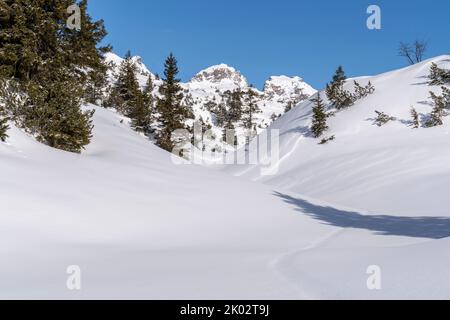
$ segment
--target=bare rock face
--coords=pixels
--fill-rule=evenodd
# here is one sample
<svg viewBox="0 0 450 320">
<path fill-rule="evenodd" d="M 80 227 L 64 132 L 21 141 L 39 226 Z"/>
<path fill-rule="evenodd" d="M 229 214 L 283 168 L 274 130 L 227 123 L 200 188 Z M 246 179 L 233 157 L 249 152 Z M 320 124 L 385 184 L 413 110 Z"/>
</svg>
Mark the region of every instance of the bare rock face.
<svg viewBox="0 0 450 320">
<path fill-rule="evenodd" d="M 243 75 L 239 72 L 225 64 L 220 64 L 208 68 L 198 73 L 191 81 L 191 83 L 201 83 L 201 82 L 219 85 L 219 84 L 223 83 L 225 85 L 233 85 L 237 87 L 243 88 L 248 86 L 247 81 Z"/>
</svg>

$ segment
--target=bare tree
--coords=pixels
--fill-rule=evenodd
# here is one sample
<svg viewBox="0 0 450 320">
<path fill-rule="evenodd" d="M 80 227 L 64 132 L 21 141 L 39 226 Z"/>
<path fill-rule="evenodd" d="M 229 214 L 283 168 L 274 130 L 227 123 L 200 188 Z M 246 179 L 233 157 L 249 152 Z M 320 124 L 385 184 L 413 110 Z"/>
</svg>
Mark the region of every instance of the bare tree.
<svg viewBox="0 0 450 320">
<path fill-rule="evenodd" d="M 424 60 L 425 54 L 428 46 L 426 42 L 417 40 L 412 44 L 401 42 L 399 48 L 399 56 L 404 57 L 407 59 L 410 64 L 415 64 L 420 62 Z"/>
<path fill-rule="evenodd" d="M 426 51 L 428 46 L 426 42 L 416 40 L 414 44 L 416 61 L 419 62 L 423 61 L 425 56 Z"/>
</svg>

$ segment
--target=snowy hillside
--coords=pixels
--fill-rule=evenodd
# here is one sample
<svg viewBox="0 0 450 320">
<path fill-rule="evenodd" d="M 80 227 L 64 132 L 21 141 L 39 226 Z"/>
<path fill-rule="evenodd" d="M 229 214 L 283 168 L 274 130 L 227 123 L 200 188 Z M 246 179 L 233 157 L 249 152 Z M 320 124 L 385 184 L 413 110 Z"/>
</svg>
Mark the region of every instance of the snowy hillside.
<svg viewBox="0 0 450 320">
<path fill-rule="evenodd" d="M 441 68 L 450 69 L 450 56 L 441 56 L 404 69 L 375 76 L 347 80 L 346 88 L 351 91 L 355 79 L 364 86 L 370 80 L 376 89 L 375 93 L 357 102 L 354 106 L 336 113 L 334 117 L 329 118 L 327 136 L 335 135 L 336 139 L 326 145 L 318 145 L 319 140 L 313 138 L 308 134 L 312 116 L 310 101 L 303 103 L 274 123 L 271 129 L 280 129 L 280 170 L 275 176 L 261 177 L 259 167 L 235 168 L 232 172 L 299 194 L 306 195 L 333 203 L 375 212 L 388 212 L 405 215 L 449 215 L 448 207 L 442 204 L 448 203 L 447 191 L 450 178 L 450 117 L 444 118 L 444 126 L 429 128 L 423 126 L 432 109 L 429 91 L 441 94 L 441 87 L 427 85 L 431 63 L 436 62 Z M 374 125 L 376 115 L 375 110 L 381 111 L 397 119 L 381 127 Z M 415 107 L 419 113 L 422 127 L 416 130 L 411 127 L 410 107 Z M 326 100 L 326 95 L 322 92 L 320 96 Z"/>
<path fill-rule="evenodd" d="M 444 69 L 450 69 L 450 56 L 441 56 L 406 68 L 375 76 L 355 79 L 364 86 L 370 80 L 376 88 L 375 93 L 329 119 L 330 128 L 326 135 L 335 135 L 336 139 L 323 146 L 309 135 L 312 102 L 303 103 L 274 123 L 271 129 L 280 129 L 280 152 L 279 171 L 270 176 L 262 176 L 259 166 L 241 166 L 225 169 L 235 174 L 268 184 L 279 191 L 278 195 L 300 212 L 310 211 L 307 215 L 321 223 L 341 229 L 324 241 L 308 249 L 286 256 L 281 262 L 283 272 L 291 281 L 305 288 L 317 298 L 371 298 L 375 296 L 379 298 L 448 298 L 446 291 L 450 284 L 447 260 L 450 231 L 450 201 L 448 197 L 450 178 L 450 117 L 445 117 L 443 127 L 425 128 L 423 124 L 432 110 L 429 90 L 441 95 L 441 86 L 428 86 L 428 77 L 432 61 Z M 381 291 L 371 291 L 363 288 L 361 271 L 369 264 L 380 268 L 384 277 Z M 397 119 L 381 127 L 374 126 L 375 110 L 382 111 Z M 419 111 L 422 128 L 412 129 L 410 125 L 410 109 L 412 105 Z M 334 204 L 316 205 L 314 200 L 305 201 L 305 196 Z M 353 79 L 348 79 L 346 87 L 351 91 Z M 413 239 L 424 239 L 423 243 L 410 244 Z"/>
<path fill-rule="evenodd" d="M 90 105 L 84 108 L 95 109 L 93 141 L 82 155 L 63 152 L 40 144 L 16 128 L 10 129 L 8 143 L 0 143 L 0 191 L 1 209 L 0 255 L 5 258 L 0 266 L 0 298 L 106 299 L 111 298 L 161 299 L 335 299 L 450 298 L 450 272 L 448 267 L 450 238 L 449 200 L 446 195 L 450 178 L 449 117 L 442 127 L 413 129 L 408 127 L 409 111 L 412 104 L 424 115 L 430 112 L 429 89 L 440 93 L 440 87 L 427 87 L 426 78 L 432 60 L 442 67 L 450 68 L 450 56 L 443 56 L 408 68 L 358 80 L 362 84 L 370 80 L 376 87 L 375 93 L 331 118 L 329 134 L 334 134 L 337 139 L 324 146 L 307 135 L 311 113 L 311 103 L 302 103 L 271 126 L 281 130 L 281 151 L 280 170 L 272 176 L 262 176 L 259 167 L 232 166 L 222 172 L 192 165 L 174 165 L 169 155 L 129 128 L 128 121 L 113 111 Z M 67 266 L 78 265 L 82 272 L 82 291 L 71 291 L 66 288 Z M 373 125 L 374 110 L 384 111 L 399 119 L 382 127 Z M 370 290 L 367 283 L 374 266 L 381 271 L 380 290 Z M 243 177 L 232 177 L 229 172 Z"/>
<path fill-rule="evenodd" d="M 299 246 L 306 246 L 320 236 L 325 227 L 316 226 L 317 235 L 306 229 L 300 238 L 298 232 L 310 223 L 307 218 L 295 214 L 287 204 L 273 196 L 273 191 L 268 187 L 236 179 L 230 176 L 195 166 L 177 166 L 172 164 L 170 155 L 130 129 L 122 117 L 111 111 L 92 106 L 96 109 L 94 141 L 81 156 L 56 150 L 38 143 L 17 129 L 10 130 L 8 144 L 0 143 L 0 199 L 4 204 L 1 211 L 0 254 L 5 258 L 0 267 L 0 298 L 152 298 L 156 299 L 219 298 L 254 298 L 302 296 L 301 292 L 288 284 L 273 271 L 270 264 L 274 258 Z M 79 265 L 83 271 L 83 289 L 78 293 L 66 289 L 66 268 L 71 265 Z"/>
</svg>

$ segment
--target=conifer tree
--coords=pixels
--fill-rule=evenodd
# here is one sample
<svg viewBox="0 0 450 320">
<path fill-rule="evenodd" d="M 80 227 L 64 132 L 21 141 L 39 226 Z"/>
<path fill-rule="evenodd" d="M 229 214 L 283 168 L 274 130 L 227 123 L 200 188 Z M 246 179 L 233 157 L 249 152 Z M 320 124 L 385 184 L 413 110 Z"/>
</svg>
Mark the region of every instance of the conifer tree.
<svg viewBox="0 0 450 320">
<path fill-rule="evenodd" d="M 5 142 L 8 137 L 7 132 L 8 129 L 9 131 L 8 119 L 6 118 L 1 118 L 0 116 L 0 141 Z"/>
<path fill-rule="evenodd" d="M 450 83 L 450 71 L 443 69 L 439 68 L 437 64 L 433 62 L 430 68 L 430 72 L 429 76 L 428 76 L 430 80 L 429 85 L 442 85 L 448 83 Z"/>
<path fill-rule="evenodd" d="M 183 96 L 182 89 L 180 85 L 180 81 L 177 77 L 179 70 L 178 71 L 177 61 L 172 52 L 165 61 L 164 70 L 165 79 L 163 79 L 163 84 L 160 88 L 160 93 L 163 97 L 158 99 L 157 105 L 157 109 L 160 115 L 160 129 L 157 135 L 157 145 L 170 152 L 173 150 L 175 137 L 171 137 L 174 131 L 180 129 L 185 129 L 185 122 L 187 118 L 191 113 L 186 106 L 182 104 Z"/>
<path fill-rule="evenodd" d="M 433 101 L 434 106 L 429 119 L 426 123 L 426 127 L 432 127 L 439 126 L 443 125 L 443 118 L 446 114 L 445 109 L 446 108 L 444 96 L 439 96 L 434 93 L 435 92 L 430 92 L 431 97 Z"/>
<path fill-rule="evenodd" d="M 410 112 L 412 120 L 411 126 L 415 129 L 418 129 L 420 126 L 420 122 L 419 115 L 417 111 L 414 107 L 412 107 Z"/>
<path fill-rule="evenodd" d="M 138 93 L 133 101 L 132 109 L 131 107 L 129 115 L 131 119 L 131 127 L 136 131 L 144 133 L 145 135 L 149 135 L 151 130 L 151 124 L 152 120 L 150 107 L 147 103 L 142 93 Z"/>
<path fill-rule="evenodd" d="M 143 96 L 145 104 L 147 105 L 150 110 L 153 110 L 154 108 L 154 103 L 155 101 L 153 93 L 155 87 L 153 83 L 153 81 L 151 76 L 150 74 L 147 81 L 143 91 Z"/>
<path fill-rule="evenodd" d="M 81 112 L 81 99 L 85 94 L 87 78 L 86 71 L 99 72 L 102 61 L 102 48 L 97 46 L 106 33 L 102 21 L 93 22 L 86 12 L 87 0 L 80 1 L 82 26 L 81 30 L 71 30 L 65 25 L 68 17 L 67 8 L 74 3 L 69 0 L 38 1 L 22 0 L 5 0 L 0 3 L 0 75 L 18 82 L 20 86 L 20 91 L 27 93 L 27 100 L 22 108 L 14 108 L 14 104 L 9 105 L 16 110 L 6 110 L 18 126 L 35 135 L 37 139 L 53 147 L 73 152 L 80 152 L 90 140 L 92 131 L 91 112 Z"/>
<path fill-rule="evenodd" d="M 397 119 L 394 117 L 390 116 L 384 112 L 382 112 L 375 110 L 375 112 L 377 115 L 376 119 L 375 120 L 375 124 L 380 127 L 386 124 L 391 121 L 395 121 Z"/>
<path fill-rule="evenodd" d="M 332 84 L 343 85 L 347 78 L 345 74 L 344 70 L 342 66 L 339 66 L 334 75 L 332 79 L 331 85 Z"/>
<path fill-rule="evenodd" d="M 42 85 L 35 82 L 31 82 L 27 85 L 26 90 L 28 95 L 23 124 L 27 131 L 34 135 L 37 140 L 52 147 L 71 152 L 79 153 L 91 141 L 93 128 L 92 121 L 93 111 L 82 111 L 80 108 L 82 93 L 82 87 L 72 78 L 61 73 L 57 73 L 55 69 L 50 75 L 46 76 L 47 80 L 42 79 L 39 83 L 47 83 Z"/>
<path fill-rule="evenodd" d="M 234 123 L 229 120 L 228 120 L 224 127 L 223 131 L 223 135 L 222 138 L 225 143 L 232 146 L 236 146 L 237 144 L 237 140 Z"/>
<path fill-rule="evenodd" d="M 327 124 L 327 120 L 328 116 L 326 112 L 326 108 L 321 97 L 319 92 L 317 96 L 317 97 L 310 100 L 314 103 L 313 109 L 312 107 L 313 112 L 313 116 L 311 128 L 312 133 L 315 139 L 321 137 L 328 128 Z"/>
<path fill-rule="evenodd" d="M 141 103 L 141 93 L 136 75 L 137 73 L 137 68 L 132 58 L 130 50 L 128 51 L 120 65 L 118 78 L 112 90 L 108 105 L 114 107 L 123 114 L 131 117 L 131 112 L 132 114 L 140 101 Z"/>
<path fill-rule="evenodd" d="M 256 130 L 256 126 L 255 119 L 256 114 L 261 113 L 261 111 L 257 104 L 256 99 L 257 94 L 254 89 L 251 87 L 246 91 L 244 93 L 244 97 L 245 103 L 244 107 L 242 111 L 242 117 L 244 128 L 252 132 Z"/>
<path fill-rule="evenodd" d="M 243 95 L 242 91 L 238 88 L 232 92 L 228 102 L 229 107 L 228 110 L 230 121 L 235 122 L 233 123 L 240 121 L 242 117 L 243 108 L 242 95 Z"/>
<path fill-rule="evenodd" d="M 331 82 L 326 86 L 326 93 L 328 98 L 336 109 L 340 110 L 349 106 L 353 104 L 353 96 L 349 92 L 345 91 L 343 87 L 347 78 L 344 71 L 342 66 L 339 66 L 334 75 Z"/>
</svg>

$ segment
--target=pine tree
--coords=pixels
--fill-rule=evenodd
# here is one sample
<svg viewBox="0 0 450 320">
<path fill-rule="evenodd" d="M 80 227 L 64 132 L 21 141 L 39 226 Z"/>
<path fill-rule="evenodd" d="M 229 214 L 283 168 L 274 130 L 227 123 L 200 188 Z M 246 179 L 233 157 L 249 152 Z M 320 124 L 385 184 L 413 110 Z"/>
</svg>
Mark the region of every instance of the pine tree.
<svg viewBox="0 0 450 320">
<path fill-rule="evenodd" d="M 97 46 L 107 34 L 103 20 L 93 21 L 87 11 L 88 4 L 88 0 L 82 0 L 78 3 L 81 13 L 81 25 L 79 30 L 74 30 L 64 29 L 68 33 L 69 43 L 67 49 L 69 54 L 67 64 L 71 64 L 83 66 L 83 69 L 78 69 L 77 71 L 83 86 L 84 93 L 83 94 L 85 100 L 91 103 L 101 105 L 104 98 L 104 90 L 107 84 L 107 73 L 108 67 L 104 60 L 104 53 L 108 52 L 112 49 L 110 45 L 102 46 Z"/>
<path fill-rule="evenodd" d="M 345 91 L 343 87 L 347 78 L 344 71 L 342 66 L 339 66 L 334 75 L 331 82 L 326 86 L 326 93 L 328 98 L 336 109 L 340 110 L 349 106 L 353 104 L 354 98 L 349 92 Z"/>
<path fill-rule="evenodd" d="M 374 93 L 375 92 L 375 88 L 369 80 L 368 84 L 364 87 L 362 86 L 356 81 L 354 81 L 354 91 L 355 91 L 354 95 L 355 101 L 366 97 L 369 95 Z"/>
<path fill-rule="evenodd" d="M 321 137 L 328 128 L 327 124 L 327 120 L 328 116 L 326 112 L 326 108 L 320 96 L 319 92 L 317 97 L 310 100 L 314 103 L 313 110 L 313 118 L 311 128 L 312 133 L 315 139 Z"/>
<path fill-rule="evenodd" d="M 254 89 L 251 87 L 249 89 L 244 92 L 244 97 L 245 103 L 244 107 L 242 111 L 242 117 L 244 128 L 252 132 L 255 131 L 256 127 L 255 118 L 256 114 L 261 113 L 261 111 L 257 104 L 256 99 L 257 94 Z"/>
<path fill-rule="evenodd" d="M 234 124 L 229 120 L 225 125 L 223 130 L 223 134 L 222 138 L 225 143 L 232 146 L 237 146 L 238 141 L 237 140 Z"/>
<path fill-rule="evenodd" d="M 376 119 L 375 120 L 375 124 L 380 127 L 386 124 L 391 121 L 395 121 L 397 119 L 394 117 L 388 115 L 388 114 L 376 110 L 375 112 L 377 115 Z"/>
<path fill-rule="evenodd" d="M 1 118 L 0 116 L 0 141 L 5 142 L 8 137 L 7 132 L 9 130 L 8 119 L 6 118 Z"/>
<path fill-rule="evenodd" d="M 435 92 L 430 92 L 431 98 L 433 101 L 434 106 L 429 119 L 426 123 L 426 127 L 432 127 L 439 126 L 443 125 L 443 118 L 446 114 L 445 109 L 446 108 L 444 96 L 439 96 L 434 93 Z"/>
<path fill-rule="evenodd" d="M 137 68 L 132 58 L 130 50 L 129 50 L 120 65 L 118 78 L 113 88 L 109 99 L 108 106 L 115 107 L 118 111 L 127 116 L 131 117 L 131 116 L 141 99 L 141 93 L 137 77 Z"/>
<path fill-rule="evenodd" d="M 92 123 L 93 111 L 82 111 L 80 107 L 82 92 L 82 86 L 69 76 L 59 73 L 54 70 L 51 74 L 47 76 L 47 80 L 42 79 L 39 83 L 46 83 L 44 85 L 33 82 L 29 83 L 26 88 L 28 95 L 25 111 L 23 124 L 27 131 L 34 135 L 37 140 L 52 147 L 71 152 L 79 153 L 91 140 L 93 127 Z"/>
<path fill-rule="evenodd" d="M 412 120 L 411 126 L 415 129 L 421 128 L 420 127 L 420 122 L 419 115 L 417 111 L 414 107 L 412 107 L 410 112 Z"/>
<path fill-rule="evenodd" d="M 133 101 L 132 107 L 130 110 L 129 116 L 131 119 L 131 127 L 136 131 L 144 133 L 145 135 L 149 135 L 151 130 L 151 125 L 152 119 L 151 114 L 151 110 L 144 97 L 139 91 Z"/>
<path fill-rule="evenodd" d="M 153 93 L 155 87 L 151 76 L 149 76 L 145 88 L 144 86 L 143 94 L 144 102 L 148 108 L 153 114 L 154 109 L 155 99 Z"/>
<path fill-rule="evenodd" d="M 177 61 L 172 52 L 165 61 L 164 70 L 165 79 L 163 79 L 163 84 L 160 88 L 160 93 L 163 97 L 157 100 L 157 109 L 160 115 L 160 129 L 157 135 L 157 145 L 170 152 L 173 150 L 175 137 L 171 137 L 174 131 L 180 129 L 185 129 L 185 122 L 187 118 L 191 113 L 189 109 L 184 105 L 182 104 L 183 96 L 182 90 L 179 79 L 177 79 L 178 71 Z"/>
<path fill-rule="evenodd" d="M 450 72 L 446 70 L 439 68 L 437 64 L 433 62 L 430 68 L 430 73 L 429 77 L 430 81 L 429 85 L 442 85 L 450 82 Z"/>
<path fill-rule="evenodd" d="M 243 108 L 243 103 L 242 98 L 243 94 L 241 90 L 239 89 L 235 89 L 231 94 L 228 100 L 228 113 L 231 121 L 235 123 L 241 120 L 242 116 Z"/>
<path fill-rule="evenodd" d="M 347 78 L 345 74 L 344 70 L 342 66 L 339 66 L 334 75 L 332 79 L 332 80 L 331 84 L 343 85 L 345 82 Z"/>
<path fill-rule="evenodd" d="M 6 111 L 17 125 L 35 135 L 37 139 L 53 147 L 73 152 L 80 152 L 90 140 L 92 129 L 92 113 L 80 111 L 81 99 L 84 95 L 88 78 L 85 71 L 99 72 L 102 61 L 101 48 L 97 46 L 106 34 L 102 21 L 93 22 L 86 12 L 87 1 L 80 1 L 82 30 L 70 30 L 66 27 L 67 9 L 74 2 L 69 0 L 38 1 L 22 0 L 5 0 L 0 3 L 0 75 L 18 81 L 21 91 L 27 94 L 27 100 L 21 107 Z M 9 105 L 14 108 L 15 103 Z"/>
</svg>

